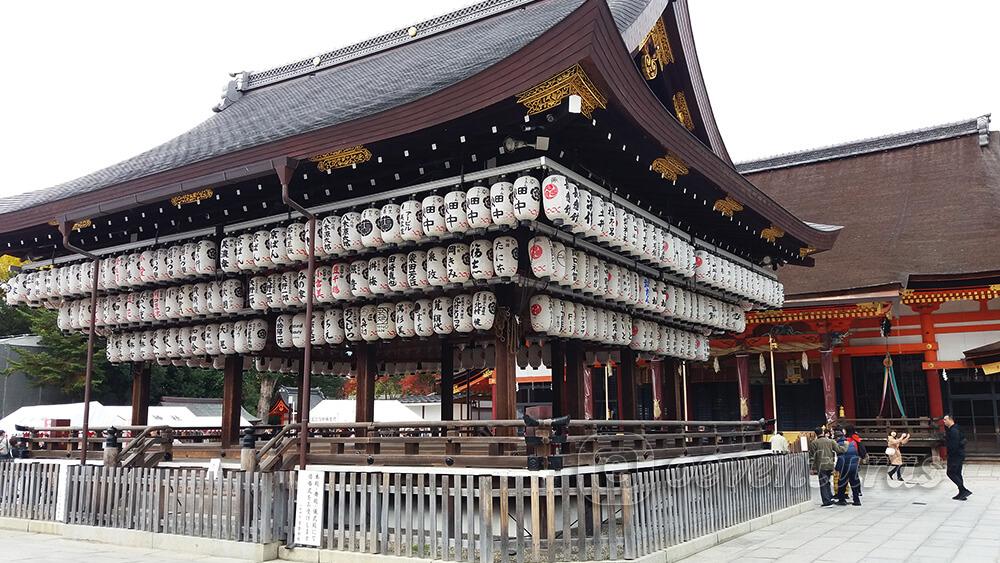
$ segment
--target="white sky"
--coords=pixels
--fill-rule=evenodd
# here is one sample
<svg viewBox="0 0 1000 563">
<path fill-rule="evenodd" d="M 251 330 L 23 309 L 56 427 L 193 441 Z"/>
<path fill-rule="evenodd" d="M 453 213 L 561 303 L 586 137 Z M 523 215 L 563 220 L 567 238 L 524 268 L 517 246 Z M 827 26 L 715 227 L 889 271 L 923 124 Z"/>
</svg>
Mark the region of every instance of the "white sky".
<svg viewBox="0 0 1000 563">
<path fill-rule="evenodd" d="M 208 117 L 231 71 L 264 69 L 351 43 L 467 5 L 474 0 L 368 0 L 362 3 L 300 0 L 178 1 L 168 2 L 49 0 L 47 2 L 5 2 L 0 28 L 0 160 L 4 164 L 0 195 L 33 190 L 77 177 L 143 151 L 178 134 Z M 995 69 L 998 42 L 991 34 L 1000 18 L 1000 3 L 983 1 L 910 1 L 691 0 L 695 35 L 715 114 L 731 154 L 736 161 L 966 118 L 999 109 L 1000 80 Z"/>
</svg>

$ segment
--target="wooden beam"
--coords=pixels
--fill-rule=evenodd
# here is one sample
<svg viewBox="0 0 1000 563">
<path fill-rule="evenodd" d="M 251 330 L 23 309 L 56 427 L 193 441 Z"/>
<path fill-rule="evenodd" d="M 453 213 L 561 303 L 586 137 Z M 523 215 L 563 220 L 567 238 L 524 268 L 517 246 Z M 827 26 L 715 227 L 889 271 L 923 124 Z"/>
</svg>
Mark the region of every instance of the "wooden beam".
<svg viewBox="0 0 1000 563">
<path fill-rule="evenodd" d="M 865 356 L 884 356 L 887 348 L 883 345 L 865 345 L 863 346 L 847 346 L 837 347 L 833 352 L 838 355 Z M 928 350 L 937 350 L 937 343 L 912 343 L 910 344 L 892 344 L 889 351 L 894 354 L 910 354 L 923 353 Z"/>
<path fill-rule="evenodd" d="M 963 360 L 959 360 L 955 361 L 948 361 L 922 362 L 922 369 L 926 371 L 927 370 L 954 369 L 964 369 L 972 367 Z"/>
<path fill-rule="evenodd" d="M 496 403 L 494 407 L 495 416 L 497 420 L 512 420 L 516 418 L 516 375 L 515 352 L 509 348 L 509 343 L 498 334 L 495 339 L 495 350 L 496 364 L 495 369 Z"/>
<path fill-rule="evenodd" d="M 131 369 L 132 373 L 131 424 L 134 426 L 144 426 L 148 424 L 148 414 L 150 398 L 150 390 L 151 368 L 149 362 L 134 362 Z"/>
<path fill-rule="evenodd" d="M 552 410 L 551 417 L 558 417 L 568 413 L 574 418 L 570 404 L 572 400 L 571 396 L 576 382 L 569 379 L 573 376 L 572 368 L 566 365 L 568 356 L 563 341 L 553 340 L 551 344 L 551 383 L 552 395 L 551 404 Z"/>
<path fill-rule="evenodd" d="M 239 355 L 230 355 L 225 358 L 223 377 L 223 391 L 221 441 L 223 447 L 233 446 L 237 443 L 240 427 L 240 416 L 242 400 L 243 370 L 243 357 Z"/>
<path fill-rule="evenodd" d="M 636 420 L 636 408 L 635 379 L 634 375 L 635 367 L 635 351 L 624 347 L 620 352 L 621 360 L 618 371 L 619 387 L 619 392 L 618 419 L 623 420 Z"/>
<path fill-rule="evenodd" d="M 375 381 L 377 374 L 377 369 L 375 345 L 367 343 L 362 343 L 355 347 L 356 375 L 357 382 L 356 391 L 356 422 L 373 422 L 375 389 Z"/>
<path fill-rule="evenodd" d="M 453 346 L 451 342 L 447 340 L 442 340 L 441 345 L 441 376 L 440 385 L 441 407 L 441 421 L 454 421 L 454 355 Z"/>
</svg>

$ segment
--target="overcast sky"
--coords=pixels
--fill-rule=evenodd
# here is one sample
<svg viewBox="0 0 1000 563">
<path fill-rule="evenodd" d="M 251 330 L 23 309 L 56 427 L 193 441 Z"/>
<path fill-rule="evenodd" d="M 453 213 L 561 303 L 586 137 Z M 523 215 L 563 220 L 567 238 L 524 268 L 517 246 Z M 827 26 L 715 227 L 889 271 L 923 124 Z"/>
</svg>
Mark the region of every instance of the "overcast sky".
<svg viewBox="0 0 1000 563">
<path fill-rule="evenodd" d="M 339 47 L 470 4 L 470 0 L 368 0 L 362 3 L 295 0 L 192 1 L 157 3 L 117 0 L 89 1 L 5 2 L 0 25 L 0 161 L 4 163 L 0 195 L 30 191 L 86 174 L 145 150 L 180 133 L 210 116 L 231 71 L 260 70 Z M 913 1 L 691 0 L 694 32 L 714 111 L 732 157 L 737 161 L 972 117 L 1000 108 L 1000 79 L 996 70 L 998 40 L 992 36 L 1000 19 L 1000 3 L 989 1 Z"/>
</svg>

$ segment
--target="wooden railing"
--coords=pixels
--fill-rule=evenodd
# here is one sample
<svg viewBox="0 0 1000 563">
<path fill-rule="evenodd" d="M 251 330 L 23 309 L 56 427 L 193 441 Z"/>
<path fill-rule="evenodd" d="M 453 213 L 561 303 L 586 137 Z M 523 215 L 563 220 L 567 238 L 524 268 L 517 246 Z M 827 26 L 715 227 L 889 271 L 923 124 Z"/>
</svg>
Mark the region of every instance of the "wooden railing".
<svg viewBox="0 0 1000 563">
<path fill-rule="evenodd" d="M 930 446 L 935 445 L 943 440 L 943 433 L 940 424 L 927 417 L 918 418 L 878 418 L 844 419 L 838 420 L 839 426 L 844 427 L 849 425 L 854 426 L 857 433 L 863 439 L 872 441 L 885 440 L 890 431 L 896 431 L 898 436 L 905 433 L 910 434 L 910 446 Z"/>
<path fill-rule="evenodd" d="M 762 448 L 763 430 L 759 422 L 727 421 L 598 421 L 558 419 L 490 421 L 419 421 L 384 423 L 312 423 L 310 427 L 308 464 L 433 466 L 448 467 L 486 467 L 516 469 L 556 469 L 621 461 L 647 460 L 757 450 Z M 124 466 L 152 466 L 161 459 L 177 461 L 221 457 L 235 461 L 241 458 L 236 447 L 224 448 L 217 442 L 204 442 L 204 435 L 185 428 L 157 427 L 122 427 L 122 450 L 117 459 Z M 292 468 L 297 460 L 299 424 L 290 424 L 283 427 L 252 427 L 255 468 L 266 471 Z M 76 458 L 78 453 L 69 437 L 79 428 L 53 427 L 30 430 L 33 457 Z M 95 451 L 103 445 L 102 438 L 94 436 Z M 97 428 L 95 434 L 103 433 L 106 429 Z"/>
<path fill-rule="evenodd" d="M 764 451 L 741 451 L 716 455 L 644 460 L 551 470 L 439 467 L 312 466 L 319 483 L 317 503 L 303 505 L 302 538 L 295 539 L 297 471 L 251 472 L 189 468 L 132 468 L 69 464 L 48 461 L 0 463 L 0 515 L 94 526 L 259 543 L 279 542 L 304 547 L 305 537 L 316 538 L 310 545 L 322 549 L 435 559 L 490 562 L 523 562 L 636 559 L 677 544 L 700 538 L 810 500 L 808 457 L 805 453 L 775 455 Z"/>
<path fill-rule="evenodd" d="M 593 561 L 635 559 L 809 500 L 810 494 L 807 453 L 775 455 L 762 451 L 573 468 L 560 471 L 488 470 L 465 468 L 429 468 L 418 470 L 348 466 L 316 467 L 324 471 L 323 515 L 316 520 L 321 549 L 434 559 L 491 562 Z"/>
</svg>

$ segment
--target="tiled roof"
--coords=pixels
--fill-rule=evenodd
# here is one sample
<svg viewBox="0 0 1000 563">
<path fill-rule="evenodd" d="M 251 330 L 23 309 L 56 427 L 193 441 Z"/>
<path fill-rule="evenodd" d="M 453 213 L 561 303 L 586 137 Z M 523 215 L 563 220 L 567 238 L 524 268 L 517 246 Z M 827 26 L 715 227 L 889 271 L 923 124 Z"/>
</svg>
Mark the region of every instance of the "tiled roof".
<svg viewBox="0 0 1000 563">
<path fill-rule="evenodd" d="M 109 186 L 370 115 L 411 102 L 455 84 L 505 59 L 545 32 L 583 4 L 584 0 L 545 0 L 533 2 L 490 0 L 415 27 L 428 33 L 399 41 L 400 30 L 371 40 L 382 49 L 367 53 L 355 45 L 350 53 L 330 52 L 326 68 L 289 79 L 295 73 L 279 75 L 271 85 L 233 94 L 235 102 L 187 132 L 135 157 L 66 183 L 0 199 L 0 214 L 7 213 L 89 192 Z M 270 78 L 259 72 L 256 83 L 263 86 Z M 301 62 L 290 65 L 296 70 Z M 630 5 L 644 0 L 630 0 Z M 250 74 L 249 84 L 256 79 Z"/>
<path fill-rule="evenodd" d="M 988 130 L 991 116 L 987 114 L 975 118 L 899 133 L 891 134 L 808 150 L 777 155 L 756 160 L 736 164 L 737 170 L 745 174 L 862 155 L 963 136 L 977 133 L 981 145 L 988 143 Z"/>
<path fill-rule="evenodd" d="M 824 253 L 813 268 L 788 268 L 779 273 L 789 295 L 829 293 L 887 285 L 906 286 L 912 276 L 974 274 L 996 271 L 1000 234 L 995 216 L 1000 205 L 1000 133 L 990 132 L 985 140 L 979 136 L 978 119 L 851 144 L 841 158 L 813 159 L 750 173 L 747 177 L 761 190 L 796 215 L 808 217 L 829 225 L 844 225 L 835 247 Z"/>
</svg>

